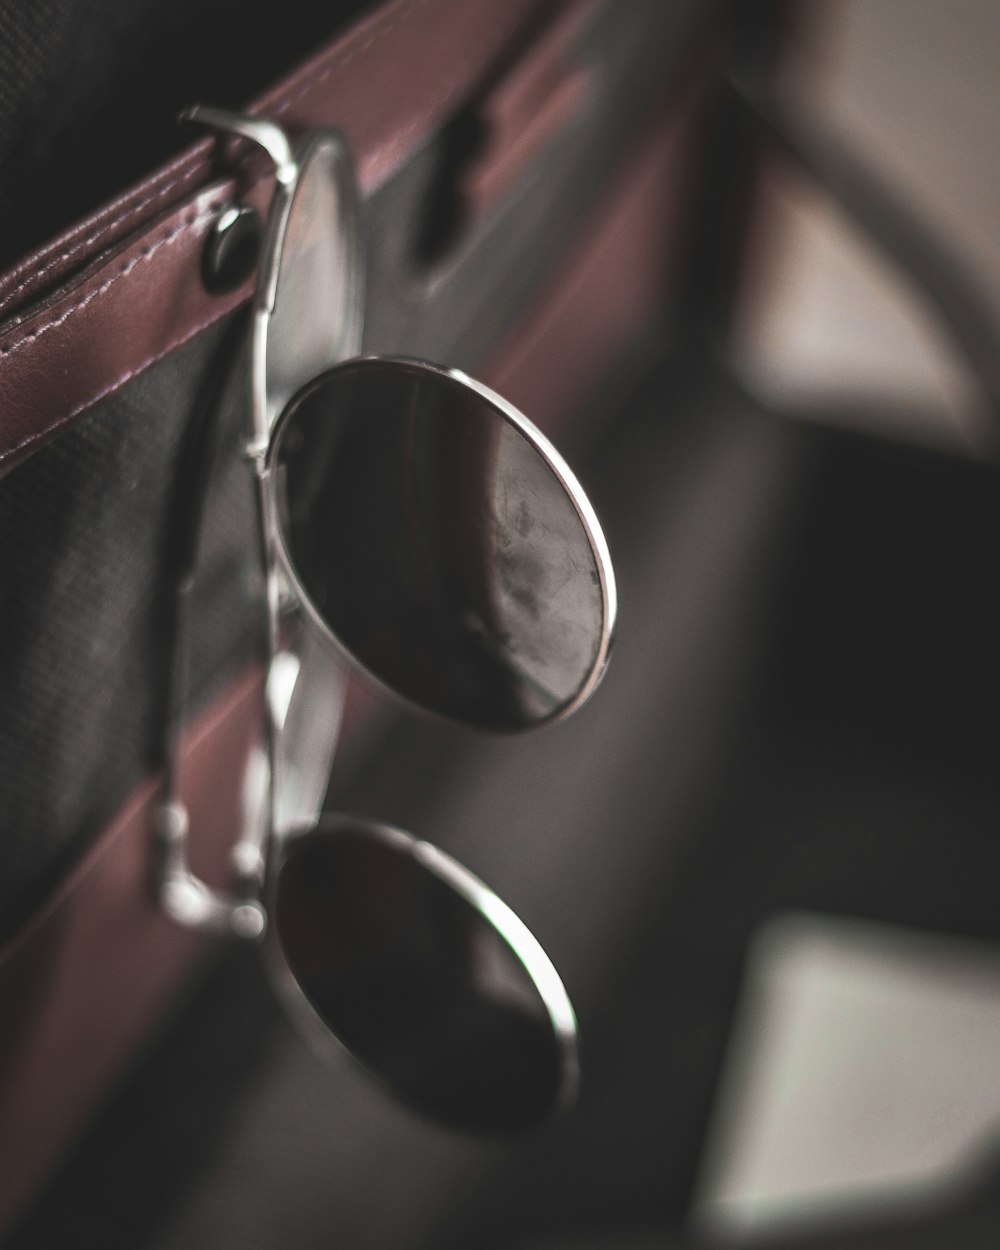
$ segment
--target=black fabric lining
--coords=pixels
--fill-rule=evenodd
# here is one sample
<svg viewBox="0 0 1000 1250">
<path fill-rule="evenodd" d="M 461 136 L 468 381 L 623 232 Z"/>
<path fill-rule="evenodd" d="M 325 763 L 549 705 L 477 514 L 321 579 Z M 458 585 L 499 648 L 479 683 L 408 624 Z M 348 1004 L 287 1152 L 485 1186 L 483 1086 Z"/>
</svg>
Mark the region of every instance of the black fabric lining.
<svg viewBox="0 0 1000 1250">
<path fill-rule="evenodd" d="M 0 599 L 0 688 L 4 693 L 0 735 L 3 871 L 0 875 L 0 912 L 4 937 L 17 927 L 62 869 L 64 852 L 76 843 L 70 831 L 98 828 L 109 819 L 156 756 L 162 711 L 159 675 L 166 664 L 170 605 L 161 571 L 177 446 L 207 371 L 213 367 L 218 330 L 198 340 L 106 402 L 0 484 L 0 533 L 4 552 Z M 202 706 L 249 659 L 258 613 L 252 601 L 253 512 L 249 478 L 238 457 L 226 456 L 214 471 L 207 504 L 201 567 L 195 595 L 191 676 L 192 706 Z M 237 443 L 243 408 L 235 390 L 219 415 L 222 437 L 230 447 Z"/>
</svg>

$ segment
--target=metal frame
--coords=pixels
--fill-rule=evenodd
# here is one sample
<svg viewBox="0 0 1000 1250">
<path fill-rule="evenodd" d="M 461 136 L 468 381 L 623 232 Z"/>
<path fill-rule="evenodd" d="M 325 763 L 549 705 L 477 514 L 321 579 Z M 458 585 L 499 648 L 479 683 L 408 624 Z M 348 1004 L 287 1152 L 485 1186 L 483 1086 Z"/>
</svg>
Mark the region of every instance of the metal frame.
<svg viewBox="0 0 1000 1250">
<path fill-rule="evenodd" d="M 589 544 L 600 592 L 601 617 L 594 658 L 584 680 L 567 700 L 533 722 L 540 725 L 565 718 L 589 697 L 603 676 L 613 639 L 617 610 L 615 581 L 607 545 L 595 512 L 575 475 L 549 440 L 518 410 L 487 387 L 459 371 L 398 357 L 359 357 L 363 309 L 362 252 L 355 185 L 345 144 L 336 131 L 313 131 L 293 147 L 282 130 L 268 121 L 197 107 L 184 118 L 251 140 L 266 151 L 275 166 L 276 189 L 269 213 L 252 311 L 250 433 L 246 454 L 254 476 L 261 565 L 264 572 L 267 621 L 267 690 L 262 747 L 251 758 L 244 787 L 244 827 L 231 856 L 234 884 L 232 893 L 216 891 L 191 873 L 187 861 L 188 819 L 179 788 L 178 753 L 187 645 L 187 605 L 194 578 L 193 554 L 176 582 L 177 629 L 166 742 L 164 780 L 156 820 L 160 849 L 156 890 L 166 912 L 182 925 L 251 938 L 261 938 L 268 922 L 262 900 L 269 850 L 286 823 L 300 833 L 315 822 L 335 748 L 342 695 L 342 672 L 332 656 L 343 656 L 375 684 L 411 706 L 419 706 L 385 684 L 340 642 L 316 608 L 296 572 L 279 525 L 274 484 L 282 437 L 295 417 L 298 399 L 327 382 L 333 373 L 375 360 L 394 369 L 436 378 L 475 395 L 533 449 L 568 498 Z M 314 302 L 323 300 L 326 291 L 310 287 L 311 273 L 295 272 L 295 256 L 285 269 L 290 220 L 307 168 L 325 160 L 336 204 L 336 220 L 311 222 L 324 245 L 331 243 L 342 299 L 314 323 Z M 278 798 L 289 734 L 283 733 L 290 683 L 318 709 L 334 706 L 336 714 L 305 716 L 305 727 L 322 726 L 319 757 L 312 761 L 309 790 L 316 791 L 316 809 L 295 822 L 279 818 Z M 290 618 L 299 615 L 305 648 L 298 653 L 282 646 Z M 293 369 L 281 355 L 282 329 Z M 309 675 L 302 677 L 302 656 L 309 656 Z M 281 304 L 283 284 L 292 291 Z M 310 230 L 302 229 L 308 253 Z M 299 268 L 309 270 L 307 255 Z"/>
<path fill-rule="evenodd" d="M 319 817 L 318 809 L 336 745 L 343 691 L 340 663 L 330 659 L 337 641 L 297 577 L 279 526 L 275 485 L 281 436 L 297 410 L 293 397 L 311 391 L 310 378 L 299 375 L 320 365 L 316 385 L 359 356 L 363 308 L 362 255 L 355 187 L 346 148 L 335 131 L 314 131 L 293 147 L 277 125 L 201 107 L 185 117 L 254 142 L 268 153 L 275 167 L 276 188 L 269 214 L 253 307 L 249 440 L 244 450 L 254 479 L 258 539 L 266 596 L 267 670 L 263 741 L 251 755 L 244 780 L 244 823 L 230 857 L 233 884 L 229 892 L 214 889 L 191 872 L 187 861 L 188 814 L 181 795 L 179 750 L 185 698 L 189 603 L 195 575 L 199 516 L 208 480 L 205 424 L 196 422 L 190 448 L 193 501 L 180 491 L 179 550 L 173 559 L 175 620 L 162 753 L 164 773 L 154 824 L 158 845 L 156 892 L 163 910 L 180 925 L 250 940 L 261 939 L 267 930 L 281 867 L 281 838 L 301 849 L 313 838 L 330 839 L 352 822 L 350 817 Z M 352 825 L 449 887 L 508 948 L 527 977 L 548 1022 L 559 1056 L 558 1080 L 543 1111 L 566 1107 L 574 1101 L 579 1077 L 576 1017 L 563 983 L 542 947 L 515 913 L 483 882 L 445 853 L 401 830 L 362 819 Z M 532 446 L 568 497 L 589 542 L 600 585 L 602 615 L 596 657 L 581 688 L 543 720 L 561 719 L 587 698 L 603 674 L 612 639 L 617 608 L 613 570 L 600 524 L 580 484 L 552 445 L 522 414 L 486 387 L 457 371 L 395 358 L 383 358 L 386 366 L 433 376 L 474 393 Z M 273 981 L 290 1011 L 319 1049 L 351 1052 L 314 1009 L 273 927 L 266 951 Z M 336 221 L 306 219 L 300 244 L 307 253 L 284 270 L 292 212 L 312 161 L 326 161 Z M 310 740 L 303 792 L 317 809 L 298 821 L 279 810 L 279 791 L 290 776 L 288 714 L 297 707 L 298 726 Z M 313 245 L 327 248 L 324 261 L 337 269 L 335 290 L 318 289 L 308 258 Z M 298 650 L 284 647 L 285 638 L 297 622 L 301 626 Z M 317 323 L 311 320 L 315 300 L 325 305 Z M 281 305 L 283 278 L 292 292 Z M 320 284 L 328 274 L 324 264 L 317 265 Z"/>
<path fill-rule="evenodd" d="M 266 928 L 266 913 L 259 897 L 263 886 L 268 841 L 277 826 L 277 785 L 278 743 L 291 692 L 280 691 L 284 652 L 282 645 L 283 619 L 300 607 L 276 557 L 277 531 L 267 455 L 276 418 L 291 395 L 276 393 L 268 368 L 269 340 L 279 292 L 288 223 L 302 179 L 311 162 L 323 154 L 331 160 L 340 211 L 330 228 L 336 229 L 347 272 L 348 300 L 338 337 L 344 357 L 355 355 L 360 345 L 363 307 L 363 270 L 356 190 L 349 156 L 341 136 L 332 130 L 311 131 L 294 148 L 282 128 L 265 120 L 200 106 L 185 111 L 181 119 L 249 140 L 265 151 L 274 165 L 276 188 L 269 211 L 254 297 L 250 358 L 250 432 L 245 451 L 254 476 L 261 564 L 265 575 L 268 656 L 263 743 L 250 759 L 244 784 L 244 825 L 231 855 L 234 884 L 231 894 L 218 891 L 190 872 L 187 859 L 188 813 L 179 790 L 180 710 L 183 706 L 188 642 L 188 610 L 194 571 L 185 568 L 175 587 L 177 623 L 168 701 L 175 714 L 168 716 L 163 747 L 164 777 L 154 820 L 159 845 L 155 889 L 166 914 L 181 925 L 249 939 L 260 939 Z M 342 691 L 331 689 L 330 669 L 320 675 L 321 692 L 340 702 Z M 332 732 L 324 752 L 327 775 L 336 744 L 336 732 Z M 293 680 L 306 685 L 300 669 Z"/>
<path fill-rule="evenodd" d="M 363 822 L 366 835 L 415 861 L 426 871 L 446 884 L 497 933 L 526 971 L 535 988 L 563 1061 L 560 1084 L 553 1101 L 553 1110 L 570 1108 L 577 1098 L 580 1076 L 576 1015 L 564 984 L 550 957 L 522 920 L 489 886 L 458 861 L 439 848 L 393 826 L 367 820 Z M 329 1028 L 302 989 L 272 932 L 265 945 L 265 955 L 273 986 L 313 1050 L 321 1057 L 346 1055 L 365 1069 L 364 1061 Z M 325 817 L 315 836 L 327 837 L 339 828 L 355 825 L 349 816 Z M 307 833 L 301 836 L 303 843 L 314 835 Z M 379 1081 L 392 1094 L 391 1087 Z"/>
<path fill-rule="evenodd" d="M 432 374 L 473 392 L 483 399 L 537 451 L 570 500 L 594 553 L 602 601 L 601 633 L 590 676 L 573 697 L 533 724 L 538 727 L 554 724 L 569 716 L 589 699 L 603 678 L 613 645 L 617 618 L 617 592 L 610 552 L 594 508 L 579 481 L 555 446 L 524 414 L 494 391 L 462 371 L 411 358 L 391 356 L 363 356 L 334 368 L 348 370 L 355 364 L 373 360 L 402 369 L 412 368 L 424 375 Z M 444 719 L 444 715 L 416 702 L 389 685 L 343 646 L 316 608 L 297 574 L 279 526 L 274 525 L 277 552 L 284 576 L 292 587 L 305 612 L 333 647 L 375 687 L 424 715 Z M 294 406 L 289 406 L 279 417 L 273 429 L 267 460 L 268 475 L 274 469 L 284 428 L 295 415 Z M 322 376 L 303 389 L 303 394 L 325 380 Z"/>
</svg>

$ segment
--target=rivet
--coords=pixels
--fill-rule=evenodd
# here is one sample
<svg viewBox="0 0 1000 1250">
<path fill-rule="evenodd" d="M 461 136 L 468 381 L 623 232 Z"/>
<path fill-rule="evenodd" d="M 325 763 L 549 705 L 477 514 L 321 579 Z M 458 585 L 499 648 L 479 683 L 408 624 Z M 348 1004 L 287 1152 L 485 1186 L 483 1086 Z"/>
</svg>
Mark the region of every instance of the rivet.
<svg viewBox="0 0 1000 1250">
<path fill-rule="evenodd" d="M 256 267 L 260 250 L 261 226 L 259 215 L 254 207 L 230 205 L 219 214 L 207 236 L 202 263 L 202 275 L 205 287 L 210 293 L 220 295 L 238 289 L 250 276 Z"/>
</svg>

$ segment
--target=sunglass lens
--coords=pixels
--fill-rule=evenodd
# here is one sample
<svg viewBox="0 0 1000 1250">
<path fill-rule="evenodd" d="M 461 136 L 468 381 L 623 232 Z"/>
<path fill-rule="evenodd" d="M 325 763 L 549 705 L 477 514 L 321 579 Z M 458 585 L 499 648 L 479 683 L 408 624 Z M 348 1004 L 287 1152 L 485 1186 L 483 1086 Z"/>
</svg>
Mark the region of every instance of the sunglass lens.
<svg viewBox="0 0 1000 1250">
<path fill-rule="evenodd" d="M 542 971 L 516 950 L 518 921 L 512 938 L 495 919 L 507 910 L 484 886 L 444 854 L 400 831 L 339 817 L 313 833 L 290 842 L 276 884 L 272 924 L 288 969 L 315 1015 L 359 1061 L 408 1106 L 460 1131 L 503 1133 L 527 1129 L 574 1095 L 576 1074 L 575 1027 L 565 991 L 542 955 Z"/>
<path fill-rule="evenodd" d="M 332 369 L 297 395 L 279 423 L 272 455 L 282 539 L 292 572 L 322 621 L 352 658 L 393 691 L 431 711 L 487 729 L 514 730 L 550 720 L 586 698 L 605 665 L 613 620 L 613 578 L 599 526 L 572 475 L 550 445 L 527 422 L 491 393 L 457 374 L 412 362 L 366 359 Z"/>
</svg>

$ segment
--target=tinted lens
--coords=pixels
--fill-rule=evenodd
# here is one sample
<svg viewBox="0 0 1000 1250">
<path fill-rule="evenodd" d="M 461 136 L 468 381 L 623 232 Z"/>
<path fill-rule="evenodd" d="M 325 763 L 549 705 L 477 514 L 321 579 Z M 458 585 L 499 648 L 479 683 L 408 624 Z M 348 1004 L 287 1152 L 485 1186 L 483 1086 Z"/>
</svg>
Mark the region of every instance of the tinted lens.
<svg viewBox="0 0 1000 1250">
<path fill-rule="evenodd" d="M 606 664 L 614 613 L 613 575 L 597 519 L 570 471 L 544 437 L 497 396 L 460 375 L 415 362 L 371 359 L 354 361 L 329 371 L 296 395 L 277 426 L 271 457 L 282 543 L 292 571 L 316 613 L 347 652 L 375 677 L 409 700 L 440 714 L 491 729 L 521 729 L 565 713 L 589 694 Z"/>
<path fill-rule="evenodd" d="M 288 845 L 275 888 L 271 923 L 292 978 L 318 1020 L 404 1104 L 463 1132 L 505 1133 L 527 1129 L 575 1095 L 577 1065 L 573 1011 L 557 976 L 536 942 L 494 894 L 443 853 L 399 831 L 339 817 Z"/>
</svg>

